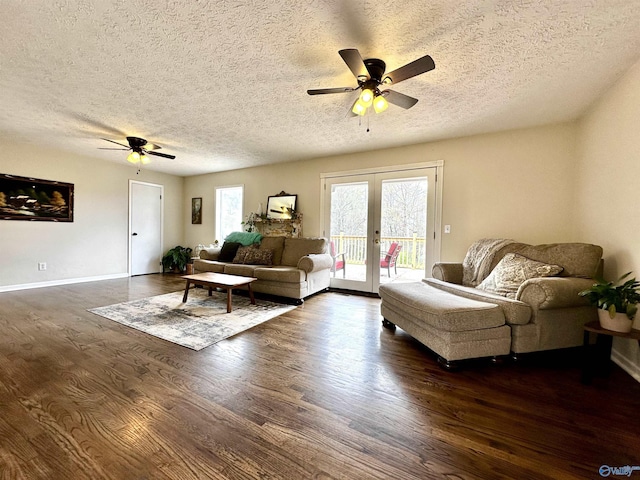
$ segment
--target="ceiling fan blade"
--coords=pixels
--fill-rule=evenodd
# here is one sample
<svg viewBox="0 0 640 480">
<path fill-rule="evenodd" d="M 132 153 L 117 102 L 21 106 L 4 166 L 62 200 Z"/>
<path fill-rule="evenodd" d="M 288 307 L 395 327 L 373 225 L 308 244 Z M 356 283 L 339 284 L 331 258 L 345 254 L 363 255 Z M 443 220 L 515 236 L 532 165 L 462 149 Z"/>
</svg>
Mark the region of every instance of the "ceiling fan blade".
<svg viewBox="0 0 640 480">
<path fill-rule="evenodd" d="M 418 99 L 411 97 L 407 95 L 390 90 L 386 90 L 382 92 L 382 93 L 388 102 L 406 109 L 410 108 L 415 105 L 418 101 Z"/>
<path fill-rule="evenodd" d="M 337 88 L 315 89 L 307 90 L 308 95 L 330 94 L 339 93 L 351 92 L 357 90 L 357 88 L 349 87 L 339 87 Z"/>
<path fill-rule="evenodd" d="M 360 81 L 363 77 L 367 79 L 370 79 L 369 73 L 359 52 L 357 49 L 344 49 L 339 51 L 340 56 L 341 56 L 356 78 Z"/>
<path fill-rule="evenodd" d="M 146 149 L 145 148 L 145 153 L 151 155 L 167 158 L 171 159 L 175 159 L 176 157 L 173 155 L 166 154 L 158 152 L 152 151 L 146 151 Z"/>
<path fill-rule="evenodd" d="M 117 150 L 122 151 L 131 150 L 128 148 L 114 148 L 98 147 L 98 149 L 111 150 Z"/>
<path fill-rule="evenodd" d="M 435 64 L 432 58 L 428 54 L 427 56 L 422 57 L 391 72 L 384 75 L 383 83 L 385 78 L 389 77 L 394 85 L 402 81 L 432 70 L 435 68 Z"/>
<path fill-rule="evenodd" d="M 131 148 L 130 147 L 129 145 L 125 145 L 121 143 L 111 140 L 104 138 L 102 138 L 103 140 L 120 145 L 126 148 L 127 150 Z"/>
</svg>

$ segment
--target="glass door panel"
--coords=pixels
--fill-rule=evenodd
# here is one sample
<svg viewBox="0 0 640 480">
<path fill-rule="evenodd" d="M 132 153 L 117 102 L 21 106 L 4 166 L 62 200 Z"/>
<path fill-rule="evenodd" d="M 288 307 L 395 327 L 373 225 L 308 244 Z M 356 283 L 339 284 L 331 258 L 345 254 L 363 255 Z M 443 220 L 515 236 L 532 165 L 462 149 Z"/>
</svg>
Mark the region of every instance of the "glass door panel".
<svg viewBox="0 0 640 480">
<path fill-rule="evenodd" d="M 370 215 L 369 215 L 372 184 L 369 178 L 359 176 L 355 178 L 343 177 L 334 181 L 328 181 L 326 186 L 329 217 L 329 236 L 325 230 L 325 235 L 329 237 L 331 243 L 330 248 L 334 263 L 331 274 L 333 287 L 366 291 L 370 288 L 371 276 L 367 269 L 367 260 L 370 248 L 368 240 L 369 235 Z"/>
<path fill-rule="evenodd" d="M 381 184 L 381 257 L 379 277 L 380 284 L 392 280 L 412 281 L 421 280 L 424 276 L 426 230 L 427 216 L 427 193 L 428 183 L 425 177 L 413 179 L 383 180 Z"/>
<path fill-rule="evenodd" d="M 380 283 L 419 281 L 429 273 L 434 260 L 435 244 L 435 168 L 414 169 L 330 178 L 325 179 L 325 203 L 324 236 L 331 238 L 334 267 L 331 274 L 331 287 L 377 293 Z"/>
</svg>

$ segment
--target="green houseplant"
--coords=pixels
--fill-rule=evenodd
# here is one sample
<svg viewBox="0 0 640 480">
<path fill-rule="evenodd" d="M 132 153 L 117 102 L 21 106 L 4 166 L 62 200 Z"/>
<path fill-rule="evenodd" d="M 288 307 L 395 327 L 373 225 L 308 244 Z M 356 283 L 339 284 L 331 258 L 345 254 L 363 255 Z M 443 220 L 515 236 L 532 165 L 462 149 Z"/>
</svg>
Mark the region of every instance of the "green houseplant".
<svg viewBox="0 0 640 480">
<path fill-rule="evenodd" d="M 598 308 L 601 325 L 605 328 L 618 331 L 630 331 L 632 323 L 638 309 L 637 305 L 640 301 L 640 282 L 634 278 L 624 281 L 633 272 L 628 272 L 620 277 L 616 282 L 608 282 L 603 279 L 596 279 L 596 283 L 590 288 L 579 293 L 579 295 L 585 297 L 590 303 Z M 607 317 L 624 325 L 611 328 L 603 324 L 613 325 L 607 321 Z"/>
<path fill-rule="evenodd" d="M 191 258 L 192 249 L 187 247 L 177 246 L 168 251 L 163 257 L 162 260 L 163 270 L 172 270 L 176 272 L 183 272 L 185 269 Z"/>
</svg>

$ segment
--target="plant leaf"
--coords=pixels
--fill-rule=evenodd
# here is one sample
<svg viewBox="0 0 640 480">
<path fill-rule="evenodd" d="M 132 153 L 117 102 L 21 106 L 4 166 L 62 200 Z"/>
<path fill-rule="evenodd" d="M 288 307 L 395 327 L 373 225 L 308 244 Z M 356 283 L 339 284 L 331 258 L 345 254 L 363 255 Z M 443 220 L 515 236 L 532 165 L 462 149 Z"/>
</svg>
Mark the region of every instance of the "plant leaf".
<svg viewBox="0 0 640 480">
<path fill-rule="evenodd" d="M 614 319 L 616 314 L 616 308 L 614 304 L 610 305 L 608 309 L 609 315 L 611 319 Z"/>
</svg>

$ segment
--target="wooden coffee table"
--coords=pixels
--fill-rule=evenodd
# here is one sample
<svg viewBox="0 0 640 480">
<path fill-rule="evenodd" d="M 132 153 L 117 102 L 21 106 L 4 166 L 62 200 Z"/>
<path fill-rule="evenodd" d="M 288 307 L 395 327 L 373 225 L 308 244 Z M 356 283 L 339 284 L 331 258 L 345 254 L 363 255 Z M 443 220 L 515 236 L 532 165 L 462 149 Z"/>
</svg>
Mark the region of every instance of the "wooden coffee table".
<svg viewBox="0 0 640 480">
<path fill-rule="evenodd" d="M 257 278 L 232 275 L 219 273 L 206 272 L 197 274 L 182 276 L 186 281 L 185 292 L 183 298 L 183 303 L 187 301 L 189 289 L 191 285 L 197 286 L 208 287 L 209 296 L 212 296 L 212 288 L 219 288 L 226 289 L 227 293 L 227 313 L 232 312 L 232 289 L 246 286 L 248 290 L 251 304 L 255 305 L 255 300 L 251 286 L 252 282 L 257 280 Z"/>
</svg>

